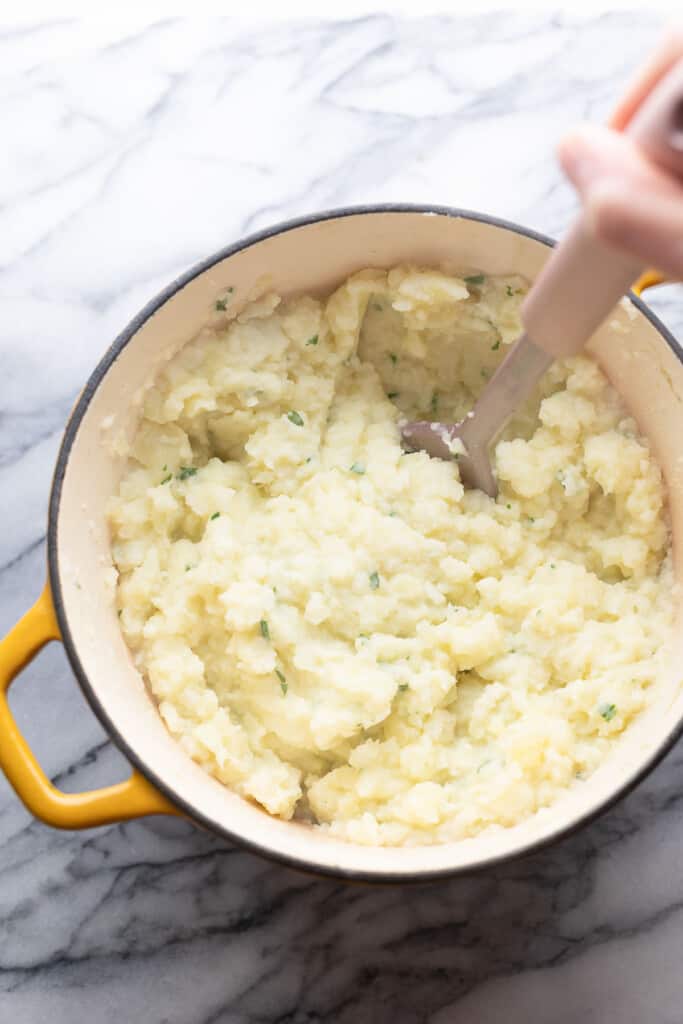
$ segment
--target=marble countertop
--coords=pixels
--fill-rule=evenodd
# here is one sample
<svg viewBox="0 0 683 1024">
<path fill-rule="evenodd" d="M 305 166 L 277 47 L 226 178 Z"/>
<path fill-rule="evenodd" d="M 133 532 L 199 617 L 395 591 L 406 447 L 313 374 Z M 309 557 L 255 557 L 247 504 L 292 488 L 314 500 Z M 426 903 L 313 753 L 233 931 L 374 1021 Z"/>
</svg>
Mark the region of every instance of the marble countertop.
<svg viewBox="0 0 683 1024">
<path fill-rule="evenodd" d="M 576 202 L 554 163 L 553 147 L 562 130 L 580 118 L 603 118 L 630 71 L 660 31 L 653 16 L 628 11 L 584 18 L 551 12 L 525 15 L 291 21 L 271 26 L 254 21 L 66 22 L 0 29 L 0 122 L 4 133 L 0 171 L 0 495 L 0 630 L 7 630 L 37 595 L 44 575 L 46 502 L 51 470 L 66 415 L 84 380 L 112 338 L 142 304 L 186 266 L 244 234 L 285 218 L 333 206 L 380 201 L 436 202 L 491 212 L 555 235 L 566 227 Z M 473 878 L 414 888 L 350 887 L 297 874 L 240 851 L 186 824 L 160 818 L 76 834 L 55 832 L 33 820 L 0 777 L 0 1020 L 20 1024 L 133 1021 L 154 1024 L 425 1022 L 436 1023 L 673 1024 L 682 1020 L 683 854 L 683 746 L 679 745 L 635 792 L 591 827 L 543 852 Z M 123 777 L 127 768 L 84 702 L 59 646 L 41 653 L 16 686 L 12 706 L 50 776 L 66 791 L 92 788 Z M 683 332 L 683 292 L 666 287 L 651 301 L 674 331 Z"/>
</svg>

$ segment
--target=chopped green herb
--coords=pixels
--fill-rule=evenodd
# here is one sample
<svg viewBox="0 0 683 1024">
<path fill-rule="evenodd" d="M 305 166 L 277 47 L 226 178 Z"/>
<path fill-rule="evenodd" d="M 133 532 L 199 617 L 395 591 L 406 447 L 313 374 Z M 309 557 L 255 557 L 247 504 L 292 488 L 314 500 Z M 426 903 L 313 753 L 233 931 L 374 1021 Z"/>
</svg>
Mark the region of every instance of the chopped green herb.
<svg viewBox="0 0 683 1024">
<path fill-rule="evenodd" d="M 556 568 L 556 564 L 554 563 L 550 563 L 550 567 L 551 569 L 555 569 Z"/>
<path fill-rule="evenodd" d="M 215 307 L 216 311 L 225 311 L 227 308 L 227 299 L 222 299 L 220 300 L 216 300 Z"/>
<path fill-rule="evenodd" d="M 283 696 L 286 696 L 288 691 L 288 684 L 284 675 L 279 668 L 275 668 L 275 673 L 279 680 Z"/>
<path fill-rule="evenodd" d="M 373 307 L 376 311 L 381 311 L 383 310 L 383 306 L 379 303 L 375 303 L 374 302 Z"/>
<path fill-rule="evenodd" d="M 616 704 L 611 703 L 605 703 L 598 708 L 599 712 L 603 719 L 608 722 L 611 721 L 617 712 Z"/>
<path fill-rule="evenodd" d="M 506 292 L 508 296 L 509 297 L 513 297 L 514 293 L 510 285 L 506 285 Z"/>
<path fill-rule="evenodd" d="M 270 635 L 269 626 L 267 620 L 262 619 L 259 624 L 262 637 L 266 640 L 270 640 Z"/>
<path fill-rule="evenodd" d="M 210 521 L 216 520 L 220 515 L 220 512 L 217 511 L 210 516 Z"/>
<path fill-rule="evenodd" d="M 430 408 L 432 413 L 436 414 L 438 407 L 438 403 L 439 399 L 438 394 L 435 390 L 432 395 L 430 403 Z"/>
<path fill-rule="evenodd" d="M 122 614 L 122 609 L 118 609 L 117 612 L 117 616 L 120 618 Z"/>
<path fill-rule="evenodd" d="M 359 634 L 358 639 L 367 642 L 369 639 L 369 635 L 364 633 L 360 633 L 362 634 Z"/>
<path fill-rule="evenodd" d="M 485 279 L 485 274 L 478 274 L 467 276 L 464 279 L 467 284 L 476 285 L 480 285 L 484 283 Z"/>
<path fill-rule="evenodd" d="M 291 410 L 287 413 L 287 417 L 294 425 L 301 427 L 305 424 L 302 417 L 296 410 Z"/>
<path fill-rule="evenodd" d="M 508 503 L 507 502 L 506 507 L 508 510 L 512 508 L 512 507 L 510 503 Z"/>
<path fill-rule="evenodd" d="M 162 472 L 166 472 L 168 468 L 166 464 L 162 467 Z"/>
<path fill-rule="evenodd" d="M 354 462 L 350 468 L 350 472 L 359 475 L 363 475 L 365 472 L 365 468 L 363 464 L 358 462 Z"/>
<path fill-rule="evenodd" d="M 491 347 L 492 352 L 493 351 L 497 351 L 500 347 L 501 343 L 501 339 L 499 337 Z"/>
<path fill-rule="evenodd" d="M 485 379 L 488 379 L 489 375 L 489 371 L 484 368 L 483 367 L 480 371 L 481 377 Z"/>
<path fill-rule="evenodd" d="M 307 464 L 311 462 L 312 460 L 312 456 L 310 456 L 305 459 L 305 463 Z"/>
<path fill-rule="evenodd" d="M 388 392 L 387 397 L 391 400 L 395 399 L 399 396 L 399 392 Z"/>
<path fill-rule="evenodd" d="M 380 584 L 380 578 L 378 573 L 379 572 L 375 571 L 369 575 L 369 580 L 371 589 L 375 590 L 379 588 Z"/>
<path fill-rule="evenodd" d="M 185 571 L 187 572 L 193 567 L 189 564 L 188 563 L 185 567 Z"/>
<path fill-rule="evenodd" d="M 163 485 L 169 482 L 172 478 L 172 474 L 169 474 L 161 480 L 161 485 Z"/>
<path fill-rule="evenodd" d="M 527 519 L 530 524 L 536 523 L 535 522 L 535 518 L 531 516 L 527 516 Z"/>
<path fill-rule="evenodd" d="M 393 365 L 397 365 L 398 358 L 396 354 L 392 352 L 388 354 L 391 361 Z"/>
<path fill-rule="evenodd" d="M 180 471 L 177 475 L 179 480 L 183 481 L 197 474 L 198 469 L 194 467 L 181 467 Z"/>
<path fill-rule="evenodd" d="M 399 684 L 398 689 L 399 692 L 404 692 L 408 690 L 409 688 L 409 684 L 405 683 L 401 683 L 403 684 Z"/>
<path fill-rule="evenodd" d="M 319 335 L 315 334 L 310 338 L 306 341 L 306 346 L 317 346 L 319 339 Z"/>
</svg>

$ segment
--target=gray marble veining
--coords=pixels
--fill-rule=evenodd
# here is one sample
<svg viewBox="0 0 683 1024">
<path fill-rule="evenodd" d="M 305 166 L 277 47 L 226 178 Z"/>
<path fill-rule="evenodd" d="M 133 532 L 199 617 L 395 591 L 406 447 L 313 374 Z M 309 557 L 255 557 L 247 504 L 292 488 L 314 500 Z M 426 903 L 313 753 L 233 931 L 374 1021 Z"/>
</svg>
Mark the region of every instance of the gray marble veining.
<svg viewBox="0 0 683 1024">
<path fill-rule="evenodd" d="M 602 118 L 659 27 L 651 15 L 625 12 L 580 19 L 549 12 L 404 20 L 381 15 L 346 21 L 302 20 L 268 26 L 245 19 L 112 23 L 60 21 L 0 30 L 0 111 L 4 145 L 0 170 L 0 508 L 0 628 L 4 633 L 37 595 L 43 578 L 46 498 L 60 431 L 79 388 L 111 339 L 140 306 L 179 271 L 233 239 L 283 218 L 333 206 L 376 201 L 437 202 L 488 211 L 557 235 L 576 206 L 552 156 L 561 131 L 580 118 Z M 236 849 L 186 824 L 160 818 L 77 834 L 55 832 L 33 821 L 0 777 L 0 1023 L 133 1022 L 152 1024 L 425 1022 L 447 1024 L 509 1022 L 677 1024 L 683 1019 L 683 976 L 679 965 L 683 918 L 683 748 L 680 744 L 635 792 L 591 827 L 543 852 L 477 877 L 415 888 L 349 887 L 291 872 Z M 56 784 L 73 792 L 124 777 L 126 767 L 80 696 L 60 647 L 43 652 L 17 685 L 11 702 L 28 737 Z M 682 290 L 666 287 L 651 301 L 674 331 L 683 330 Z"/>
</svg>

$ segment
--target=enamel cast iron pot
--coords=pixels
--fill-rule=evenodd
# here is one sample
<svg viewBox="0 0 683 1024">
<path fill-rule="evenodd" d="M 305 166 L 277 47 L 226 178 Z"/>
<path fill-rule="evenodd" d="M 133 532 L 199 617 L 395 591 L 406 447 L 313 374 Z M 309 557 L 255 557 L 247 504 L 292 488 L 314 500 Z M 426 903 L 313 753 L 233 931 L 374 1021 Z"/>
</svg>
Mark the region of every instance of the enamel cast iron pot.
<svg viewBox="0 0 683 1024">
<path fill-rule="evenodd" d="M 683 691 L 674 666 L 683 664 L 683 629 L 669 678 L 662 680 L 650 706 L 589 781 L 519 826 L 450 844 L 415 848 L 369 848 L 338 841 L 304 824 L 279 820 L 230 791 L 196 765 L 169 735 L 127 650 L 115 611 L 105 507 L 125 466 L 110 439 L 133 436 L 142 395 L 163 363 L 205 324 L 218 294 L 230 285 L 237 308 L 260 279 L 282 294 L 302 292 L 328 293 L 352 272 L 367 266 L 387 268 L 403 262 L 450 267 L 475 267 L 492 274 L 516 272 L 533 281 L 549 255 L 550 240 L 512 224 L 455 209 L 402 206 L 383 206 L 335 211 L 279 225 L 221 251 L 184 275 L 144 308 L 115 341 L 86 384 L 67 425 L 53 477 L 47 534 L 48 581 L 40 598 L 0 645 L 0 766 L 32 814 L 54 827 L 77 829 L 153 814 L 182 815 L 230 840 L 289 865 L 332 876 L 370 881 L 419 881 L 471 871 L 540 847 L 589 821 L 637 783 L 657 763 L 683 731 Z M 78 682 L 103 727 L 134 766 L 128 781 L 79 795 L 60 793 L 46 778 L 9 712 L 6 693 L 14 677 L 48 641 L 62 639 Z M 619 305 L 588 346 L 650 441 L 667 480 L 678 577 L 683 573 L 683 354 L 669 333 L 637 297 Z"/>
</svg>

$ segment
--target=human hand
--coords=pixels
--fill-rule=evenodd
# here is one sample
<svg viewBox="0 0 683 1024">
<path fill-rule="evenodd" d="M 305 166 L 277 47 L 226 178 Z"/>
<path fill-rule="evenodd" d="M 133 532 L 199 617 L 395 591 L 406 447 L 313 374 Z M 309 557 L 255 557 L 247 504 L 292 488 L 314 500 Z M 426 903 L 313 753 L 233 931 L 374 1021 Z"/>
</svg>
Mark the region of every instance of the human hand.
<svg viewBox="0 0 683 1024">
<path fill-rule="evenodd" d="M 574 129 L 561 141 L 558 152 L 561 165 L 578 192 L 595 235 L 604 242 L 638 257 L 645 263 L 677 279 L 683 279 L 683 181 L 654 165 L 634 141 L 622 132 L 640 105 L 659 81 L 683 56 L 683 28 L 669 34 L 662 45 L 637 76 L 610 120 L 609 127 L 586 125 Z"/>
</svg>

